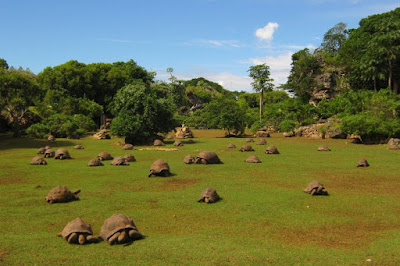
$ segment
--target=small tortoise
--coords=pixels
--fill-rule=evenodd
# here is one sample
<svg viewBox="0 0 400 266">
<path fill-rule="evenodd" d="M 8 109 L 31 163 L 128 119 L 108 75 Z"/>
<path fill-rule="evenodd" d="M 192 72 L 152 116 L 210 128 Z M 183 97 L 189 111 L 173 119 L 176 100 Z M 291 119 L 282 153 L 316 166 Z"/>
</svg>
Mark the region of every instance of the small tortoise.
<svg viewBox="0 0 400 266">
<path fill-rule="evenodd" d="M 165 143 L 162 141 L 158 139 L 154 140 L 154 141 L 153 145 L 156 146 L 165 146 Z"/>
<path fill-rule="evenodd" d="M 61 233 L 57 234 L 57 235 L 62 237 L 66 240 L 71 244 L 80 244 L 82 245 L 88 243 L 96 243 L 100 240 L 98 238 L 93 236 L 93 231 L 90 225 L 82 219 L 78 217 L 77 218 L 67 224 L 64 228 Z"/>
<path fill-rule="evenodd" d="M 177 140 L 172 144 L 175 146 L 184 146 L 183 142 L 179 140 Z"/>
<path fill-rule="evenodd" d="M 47 139 L 50 143 L 54 143 L 56 140 L 56 139 L 53 135 L 49 135 Z"/>
<path fill-rule="evenodd" d="M 126 154 L 123 158 L 128 162 L 135 162 L 136 160 L 134 156 L 130 154 Z"/>
<path fill-rule="evenodd" d="M 45 201 L 51 204 L 54 203 L 60 203 L 72 201 L 77 200 L 79 200 L 79 197 L 77 196 L 80 192 L 80 190 L 78 190 L 72 193 L 67 187 L 63 186 L 56 186 L 49 192 L 45 198 Z"/>
<path fill-rule="evenodd" d="M 365 158 L 362 158 L 358 161 L 357 166 L 358 167 L 369 167 L 369 164 Z"/>
<path fill-rule="evenodd" d="M 262 138 L 258 140 L 257 145 L 266 145 L 267 143 L 267 141 L 263 138 Z"/>
<path fill-rule="evenodd" d="M 192 139 L 190 139 L 185 143 L 188 144 L 193 144 L 196 142 Z"/>
<path fill-rule="evenodd" d="M 256 156 L 251 156 L 244 161 L 247 163 L 261 163 L 260 159 Z"/>
<path fill-rule="evenodd" d="M 71 159 L 70 155 L 68 151 L 68 150 L 61 148 L 62 149 L 58 149 L 55 153 L 55 154 L 54 158 L 57 159 L 63 160 L 66 159 Z"/>
<path fill-rule="evenodd" d="M 44 157 L 47 158 L 53 158 L 55 156 L 55 152 L 51 149 L 47 149 L 44 154 Z"/>
<path fill-rule="evenodd" d="M 34 156 L 36 157 L 33 157 L 30 164 L 33 165 L 47 165 L 47 162 L 42 158 L 38 156 Z"/>
<path fill-rule="evenodd" d="M 279 154 L 279 152 L 277 148 L 273 145 L 271 146 L 270 146 L 266 149 L 265 154 Z"/>
<path fill-rule="evenodd" d="M 312 195 L 312 196 L 317 195 L 328 195 L 328 193 L 327 191 L 321 183 L 315 180 L 309 183 L 304 191 L 306 193 L 308 193 Z"/>
<path fill-rule="evenodd" d="M 211 188 L 207 188 L 202 192 L 201 196 L 198 200 L 198 202 L 213 203 L 214 203 L 221 199 L 220 198 L 215 189 Z"/>
<path fill-rule="evenodd" d="M 102 152 L 97 156 L 99 160 L 103 161 L 104 160 L 112 160 L 113 158 L 110 153 L 103 151 L 105 152 Z"/>
<path fill-rule="evenodd" d="M 80 145 L 76 145 L 75 144 L 74 149 L 84 149 L 84 146 Z"/>
<path fill-rule="evenodd" d="M 236 145 L 231 143 L 229 144 L 228 144 L 227 148 L 231 148 L 229 149 L 233 148 L 236 148 Z"/>
<path fill-rule="evenodd" d="M 162 160 L 157 160 L 151 165 L 150 170 L 150 174 L 147 176 L 150 177 L 153 175 L 166 177 L 170 175 L 170 169 L 168 163 Z"/>
<path fill-rule="evenodd" d="M 100 166 L 104 166 L 104 164 L 97 158 L 93 158 L 95 159 L 91 159 L 88 163 L 88 166 L 91 167 Z"/>
<path fill-rule="evenodd" d="M 133 150 L 134 148 L 134 146 L 133 145 L 128 143 L 129 144 L 125 144 L 123 147 L 123 150 Z"/>
<path fill-rule="evenodd" d="M 189 155 L 188 155 L 184 157 L 184 163 L 187 164 L 193 164 L 195 162 L 195 158 L 193 156 Z"/>
<path fill-rule="evenodd" d="M 116 156 L 118 157 L 114 157 L 113 162 L 112 160 L 111 165 L 120 166 L 128 166 L 129 164 L 124 157 Z"/>
<path fill-rule="evenodd" d="M 251 145 L 245 144 L 247 145 L 243 145 L 240 149 L 239 151 L 243 152 L 247 152 L 254 151 L 254 150 Z"/>
<path fill-rule="evenodd" d="M 247 137 L 246 142 L 254 142 L 253 138 L 248 138 Z"/>
<path fill-rule="evenodd" d="M 130 217 L 120 214 L 115 214 L 105 220 L 101 228 L 100 238 L 107 242 L 111 245 L 116 244 L 122 244 L 132 242 L 132 241 L 142 239 L 143 235 L 139 232 L 134 222 Z"/>
<path fill-rule="evenodd" d="M 331 149 L 326 145 L 322 145 L 320 146 L 319 146 L 317 150 L 320 151 L 331 151 Z"/>
<path fill-rule="evenodd" d="M 44 148 L 46 149 L 44 150 L 51 149 L 51 146 L 46 145 Z"/>
<path fill-rule="evenodd" d="M 196 157 L 195 162 L 197 164 L 220 164 L 222 163 L 216 153 L 211 151 L 203 151 L 199 153 L 200 154 Z"/>
<path fill-rule="evenodd" d="M 38 154 L 44 154 L 46 150 L 46 148 L 45 147 L 41 147 L 41 149 L 40 147 L 37 153 Z"/>
</svg>

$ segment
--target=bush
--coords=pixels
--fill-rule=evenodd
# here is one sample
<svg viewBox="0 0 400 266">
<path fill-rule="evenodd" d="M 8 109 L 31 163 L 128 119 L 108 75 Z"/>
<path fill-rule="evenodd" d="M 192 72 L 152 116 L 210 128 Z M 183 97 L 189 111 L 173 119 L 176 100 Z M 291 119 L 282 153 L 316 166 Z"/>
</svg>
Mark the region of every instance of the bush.
<svg viewBox="0 0 400 266">
<path fill-rule="evenodd" d="M 279 125 L 279 127 L 280 131 L 284 132 L 288 132 L 294 130 L 296 127 L 296 122 L 292 120 L 283 120 Z"/>
<path fill-rule="evenodd" d="M 48 135 L 49 129 L 46 125 L 39 123 L 31 125 L 29 128 L 27 128 L 26 132 L 30 137 L 35 138 L 43 139 L 44 138 Z"/>
</svg>

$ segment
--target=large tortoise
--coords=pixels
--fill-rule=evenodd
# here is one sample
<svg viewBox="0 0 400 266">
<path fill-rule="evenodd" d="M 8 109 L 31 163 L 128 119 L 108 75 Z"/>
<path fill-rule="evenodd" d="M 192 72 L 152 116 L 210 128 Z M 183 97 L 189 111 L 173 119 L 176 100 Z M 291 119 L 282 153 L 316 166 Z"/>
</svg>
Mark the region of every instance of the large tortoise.
<svg viewBox="0 0 400 266">
<path fill-rule="evenodd" d="M 257 145 L 266 145 L 267 143 L 267 142 L 264 138 L 260 138 L 257 143 Z"/>
<path fill-rule="evenodd" d="M 162 141 L 158 139 L 154 140 L 154 141 L 153 145 L 156 146 L 165 146 L 165 143 Z"/>
<path fill-rule="evenodd" d="M 74 149 L 84 149 L 84 146 L 80 145 L 76 145 L 75 144 Z"/>
<path fill-rule="evenodd" d="M 112 160 L 113 158 L 110 153 L 109 153 L 105 151 L 103 152 L 101 152 L 97 157 L 98 159 L 102 161 L 105 160 Z"/>
<path fill-rule="evenodd" d="M 203 151 L 199 153 L 200 154 L 196 157 L 195 162 L 197 164 L 218 164 L 222 163 L 216 153 L 211 151 Z"/>
<path fill-rule="evenodd" d="M 186 144 L 193 144 L 196 142 L 192 139 L 188 139 L 190 140 L 186 141 Z"/>
<path fill-rule="evenodd" d="M 365 158 L 362 158 L 358 161 L 357 166 L 358 167 L 369 167 L 369 164 Z"/>
<path fill-rule="evenodd" d="M 88 243 L 96 243 L 100 240 L 98 238 L 93 236 L 93 231 L 90 225 L 91 224 L 89 224 L 79 217 L 77 217 L 77 218 L 67 224 L 64 228 L 61 233 L 57 234 L 57 235 L 62 237 L 66 240 L 71 244 L 80 244 L 82 245 Z"/>
<path fill-rule="evenodd" d="M 184 163 L 187 164 L 193 164 L 195 162 L 195 158 L 193 156 L 189 155 L 188 155 L 184 157 Z"/>
<path fill-rule="evenodd" d="M 175 146 L 184 146 L 183 142 L 179 140 L 177 140 L 172 144 Z"/>
<path fill-rule="evenodd" d="M 150 177 L 153 175 L 166 177 L 170 175 L 170 169 L 168 163 L 160 159 L 159 159 L 152 164 L 150 168 L 150 174 L 147 176 Z"/>
<path fill-rule="evenodd" d="M 131 242 L 135 240 L 142 239 L 143 235 L 139 232 L 134 222 L 130 217 L 120 214 L 113 214 L 112 216 L 105 220 L 101 228 L 100 238 L 107 242 L 111 245 L 116 244 L 122 244 Z"/>
<path fill-rule="evenodd" d="M 112 160 L 111 165 L 120 166 L 128 166 L 129 164 L 124 157 L 118 156 L 116 157 L 114 157 L 113 162 Z"/>
<path fill-rule="evenodd" d="M 100 166 L 104 166 L 104 164 L 97 158 L 93 158 L 95 159 L 91 159 L 88 163 L 88 166 L 91 167 Z"/>
<path fill-rule="evenodd" d="M 388 149 L 391 150 L 398 150 L 399 148 L 399 146 L 398 145 L 394 143 L 390 143 L 389 145 L 388 143 Z"/>
<path fill-rule="evenodd" d="M 247 137 L 246 142 L 254 142 L 253 138 L 248 138 Z"/>
<path fill-rule="evenodd" d="M 214 188 L 207 188 L 202 192 L 201 196 L 198 200 L 198 202 L 213 203 L 214 203 L 221 199 Z"/>
<path fill-rule="evenodd" d="M 319 146 L 317 150 L 320 151 L 331 151 L 331 149 L 326 145 L 322 145 L 320 146 Z"/>
<path fill-rule="evenodd" d="M 244 161 L 247 163 L 261 163 L 260 159 L 256 156 L 251 156 Z"/>
<path fill-rule="evenodd" d="M 51 204 L 54 203 L 62 203 L 77 200 L 79 200 L 78 194 L 79 194 L 81 190 L 78 190 L 72 193 L 67 187 L 63 186 L 56 186 L 49 192 L 45 198 L 45 201 Z"/>
<path fill-rule="evenodd" d="M 134 146 L 133 145 L 128 143 L 129 144 L 125 144 L 123 147 L 123 150 L 133 150 L 134 148 Z"/>
<path fill-rule="evenodd" d="M 270 146 L 266 149 L 265 154 L 279 154 L 279 152 L 277 148 L 273 145 L 271 146 Z"/>
<path fill-rule="evenodd" d="M 126 154 L 123 158 L 128 162 L 135 162 L 136 160 L 134 156 L 130 154 Z"/>
<path fill-rule="evenodd" d="M 315 180 L 309 183 L 304 191 L 306 193 L 308 193 L 312 195 L 312 196 L 317 195 L 328 195 L 328 193 L 324 186 L 319 182 Z"/>
<path fill-rule="evenodd" d="M 44 147 L 40 147 L 37 153 L 38 154 L 44 154 L 46 150 L 46 148 Z"/>
<path fill-rule="evenodd" d="M 231 143 L 227 145 L 227 148 L 233 149 L 231 148 L 236 148 L 236 145 Z"/>
<path fill-rule="evenodd" d="M 245 144 L 247 145 L 243 145 L 240 149 L 239 151 L 243 152 L 247 152 L 254 151 L 254 150 L 251 145 Z"/>
<path fill-rule="evenodd" d="M 38 156 L 34 156 L 36 157 L 33 157 L 30 163 L 32 165 L 47 165 L 47 162 L 42 158 Z"/>
<path fill-rule="evenodd" d="M 68 151 L 68 150 L 61 148 L 59 149 L 55 152 L 55 154 L 54 158 L 57 159 L 63 160 L 66 159 L 71 159 L 71 157 Z"/>
<path fill-rule="evenodd" d="M 47 158 L 53 158 L 55 156 L 55 152 L 51 149 L 47 149 L 44 154 L 44 157 Z"/>
</svg>

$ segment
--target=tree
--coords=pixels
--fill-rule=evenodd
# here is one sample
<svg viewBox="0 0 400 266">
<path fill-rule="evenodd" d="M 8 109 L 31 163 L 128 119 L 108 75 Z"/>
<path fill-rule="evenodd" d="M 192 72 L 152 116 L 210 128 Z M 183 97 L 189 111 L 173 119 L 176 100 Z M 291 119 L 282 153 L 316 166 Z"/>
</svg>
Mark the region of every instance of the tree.
<svg viewBox="0 0 400 266">
<path fill-rule="evenodd" d="M 0 110 L 9 120 L 12 124 L 12 129 L 15 137 L 19 137 L 21 134 L 21 125 L 26 115 L 29 110 L 29 106 L 31 106 L 36 98 L 40 96 L 40 90 L 37 84 L 35 75 L 30 72 L 12 69 L 10 70 L 0 71 Z"/>
<path fill-rule="evenodd" d="M 260 118 L 260 122 L 261 122 L 263 114 L 264 91 L 272 91 L 273 89 L 273 82 L 272 84 L 273 79 L 270 76 L 269 66 L 265 64 L 260 64 L 262 65 L 251 66 L 248 71 L 249 72 L 250 72 L 249 76 L 254 80 L 251 84 L 254 90 L 258 92 L 260 92 L 260 113 L 259 111 Z"/>
<path fill-rule="evenodd" d="M 175 128 L 175 122 L 173 118 L 173 107 L 171 101 L 157 97 L 157 90 L 142 81 L 138 80 L 125 86 L 118 91 L 113 100 L 109 106 L 109 110 L 115 117 L 111 126 L 112 133 L 121 136 L 125 136 L 125 143 L 145 143 L 157 137 L 157 133 L 167 133 Z"/>
<path fill-rule="evenodd" d="M 338 55 L 339 50 L 341 47 L 343 43 L 347 38 L 348 37 L 348 33 L 346 30 L 347 25 L 345 23 L 341 22 L 337 24 L 332 28 L 326 32 L 324 36 L 323 43 L 321 44 L 322 50 L 326 52 L 335 56 Z"/>
<path fill-rule="evenodd" d="M 9 68 L 9 67 L 5 59 L 0 58 L 0 70 L 8 70 Z"/>
</svg>

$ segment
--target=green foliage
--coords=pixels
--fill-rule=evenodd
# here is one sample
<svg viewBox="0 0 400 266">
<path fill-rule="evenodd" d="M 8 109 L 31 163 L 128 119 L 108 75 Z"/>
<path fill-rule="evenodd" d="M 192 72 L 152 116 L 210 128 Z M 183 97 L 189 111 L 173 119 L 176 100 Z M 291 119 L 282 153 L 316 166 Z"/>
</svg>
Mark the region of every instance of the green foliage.
<svg viewBox="0 0 400 266">
<path fill-rule="evenodd" d="M 339 54 L 338 53 L 343 43 L 347 38 L 348 37 L 348 33 L 346 30 L 347 25 L 345 23 L 341 22 L 337 24 L 332 28 L 325 33 L 321 46 L 323 50 L 324 51 L 335 56 Z"/>
<path fill-rule="evenodd" d="M 228 91 L 223 88 L 220 84 L 210 81 L 202 77 L 198 78 L 196 78 L 186 81 L 183 82 L 183 86 L 186 87 L 200 87 L 207 90 L 213 92 L 215 95 L 215 92 L 220 92 L 218 93 L 226 94 Z"/>
<path fill-rule="evenodd" d="M 115 117 L 112 122 L 111 129 L 113 134 L 121 136 L 125 136 L 128 143 L 137 142 L 145 142 L 154 137 L 159 133 L 166 133 L 175 128 L 176 124 L 173 118 L 173 104 L 167 99 L 162 99 L 157 97 L 157 90 L 144 83 L 143 81 L 136 81 L 133 83 L 125 86 L 120 90 L 117 93 L 109 106 L 109 110 Z"/>
<path fill-rule="evenodd" d="M 9 68 L 9 67 L 6 60 L 1 58 L 0 59 L 0 70 L 8 70 Z"/>
<path fill-rule="evenodd" d="M 282 120 L 284 121 L 280 122 L 279 126 L 279 130 L 283 132 L 288 132 L 294 130 L 296 126 L 296 122 L 293 120 L 288 119 L 286 120 Z"/>
</svg>

